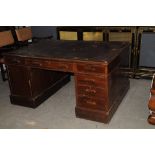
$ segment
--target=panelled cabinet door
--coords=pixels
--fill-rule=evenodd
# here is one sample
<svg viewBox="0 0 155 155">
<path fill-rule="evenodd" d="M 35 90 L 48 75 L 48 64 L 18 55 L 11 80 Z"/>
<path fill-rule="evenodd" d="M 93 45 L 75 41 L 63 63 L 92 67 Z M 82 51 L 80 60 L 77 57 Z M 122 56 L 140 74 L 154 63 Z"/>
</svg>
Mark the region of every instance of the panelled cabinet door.
<svg viewBox="0 0 155 155">
<path fill-rule="evenodd" d="M 10 65 L 8 68 L 9 84 L 10 84 L 11 92 L 12 95 L 19 95 L 27 97 L 30 97 L 31 95 L 31 86 L 30 79 L 28 68 L 22 66 L 18 66 Z"/>
</svg>

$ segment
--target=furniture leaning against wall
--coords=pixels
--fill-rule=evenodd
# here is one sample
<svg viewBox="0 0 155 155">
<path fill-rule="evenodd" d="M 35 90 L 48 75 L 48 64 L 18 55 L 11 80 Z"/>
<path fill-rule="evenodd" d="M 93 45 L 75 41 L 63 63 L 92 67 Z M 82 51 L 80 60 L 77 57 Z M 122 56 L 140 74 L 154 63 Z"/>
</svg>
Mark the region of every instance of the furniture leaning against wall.
<svg viewBox="0 0 155 155">
<path fill-rule="evenodd" d="M 8 31 L 6 31 L 0 32 L 0 66 L 2 78 L 3 81 L 7 80 L 7 78 L 5 64 L 4 57 L 3 59 L 2 53 L 10 51 L 12 48 L 11 44 L 12 46 L 14 43 L 14 39 L 10 30 Z"/>
</svg>

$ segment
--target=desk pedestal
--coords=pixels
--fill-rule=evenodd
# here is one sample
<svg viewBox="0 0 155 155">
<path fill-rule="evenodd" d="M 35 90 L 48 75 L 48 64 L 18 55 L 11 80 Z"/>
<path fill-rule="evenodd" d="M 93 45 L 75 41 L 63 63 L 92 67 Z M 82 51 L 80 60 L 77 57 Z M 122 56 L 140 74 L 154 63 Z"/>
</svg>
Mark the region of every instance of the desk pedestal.
<svg viewBox="0 0 155 155">
<path fill-rule="evenodd" d="M 123 98 L 126 94 L 129 88 L 129 79 L 122 75 L 120 71 L 119 66 L 117 66 L 106 76 L 86 74 L 77 74 L 75 75 L 76 87 L 76 103 L 75 112 L 77 117 L 96 121 L 106 123 L 108 123 L 117 109 Z"/>
<path fill-rule="evenodd" d="M 129 88 L 129 84 L 128 82 L 127 87 L 124 87 L 124 90 L 123 88 L 120 96 L 119 94 L 112 106 L 107 111 L 105 110 L 100 109 L 96 110 L 88 108 L 88 109 L 80 107 L 76 106 L 78 107 L 75 107 L 75 112 L 77 117 L 82 118 L 89 119 L 87 120 L 92 120 L 104 123 L 109 123 L 109 122 L 111 119 L 113 115 L 117 109 L 123 98 L 127 92 Z"/>
<path fill-rule="evenodd" d="M 67 74 L 62 72 L 52 71 L 47 70 L 35 69 L 27 67 L 10 65 L 8 69 L 9 81 L 11 92 L 10 99 L 12 104 L 20 105 L 28 107 L 35 108 L 38 106 L 49 97 L 62 87 L 67 83 L 70 81 L 70 75 Z"/>
</svg>

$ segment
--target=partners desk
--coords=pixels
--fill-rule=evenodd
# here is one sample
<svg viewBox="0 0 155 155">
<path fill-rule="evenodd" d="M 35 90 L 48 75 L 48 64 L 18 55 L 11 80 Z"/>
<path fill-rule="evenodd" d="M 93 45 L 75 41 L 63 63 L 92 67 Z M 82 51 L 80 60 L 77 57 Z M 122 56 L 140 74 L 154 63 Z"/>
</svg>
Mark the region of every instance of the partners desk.
<svg viewBox="0 0 155 155">
<path fill-rule="evenodd" d="M 121 102 L 127 91 L 129 87 L 129 79 L 125 77 L 121 67 L 122 62 L 124 53 L 129 50 L 129 43 L 123 42 L 112 42 L 108 43 L 99 42 L 67 41 L 62 41 L 44 40 L 13 51 L 9 53 L 4 54 L 6 66 L 7 66 L 10 90 L 10 99 L 11 103 L 24 106 L 35 108 L 40 104 L 46 99 L 58 90 L 63 86 L 70 81 L 70 73 L 74 74 L 75 81 L 76 95 L 76 100 L 75 113 L 77 117 L 101 122 L 108 123 L 110 119 L 116 110 L 118 106 Z"/>
</svg>

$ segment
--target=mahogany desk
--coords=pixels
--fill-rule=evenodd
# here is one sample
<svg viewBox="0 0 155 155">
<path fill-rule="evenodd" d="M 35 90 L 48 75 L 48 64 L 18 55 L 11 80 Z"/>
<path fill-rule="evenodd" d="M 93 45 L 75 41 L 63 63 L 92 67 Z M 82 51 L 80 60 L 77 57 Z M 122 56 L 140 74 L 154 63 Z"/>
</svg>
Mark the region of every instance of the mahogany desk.
<svg viewBox="0 0 155 155">
<path fill-rule="evenodd" d="M 24 47 L 13 51 L 13 52 L 4 54 L 5 60 L 7 67 L 9 80 L 10 90 L 11 92 L 10 97 L 11 103 L 24 106 L 35 108 L 64 85 L 70 80 L 70 73 L 74 73 L 76 93 L 76 103 L 75 112 L 77 117 L 98 121 L 102 122 L 107 123 L 110 119 L 125 95 L 129 87 L 129 80 L 124 75 L 120 68 L 123 56 L 123 54 L 129 50 L 129 44 L 124 42 L 113 42 L 109 43 L 97 42 L 69 41 L 55 41 L 47 40 L 41 42 Z"/>
</svg>

